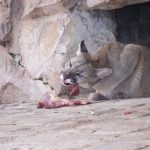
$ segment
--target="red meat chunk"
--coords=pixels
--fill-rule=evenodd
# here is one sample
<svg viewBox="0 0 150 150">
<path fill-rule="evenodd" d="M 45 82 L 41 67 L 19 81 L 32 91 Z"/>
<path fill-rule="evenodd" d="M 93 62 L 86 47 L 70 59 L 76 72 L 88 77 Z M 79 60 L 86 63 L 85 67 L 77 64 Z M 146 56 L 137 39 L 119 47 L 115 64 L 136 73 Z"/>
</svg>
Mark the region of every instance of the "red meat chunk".
<svg viewBox="0 0 150 150">
<path fill-rule="evenodd" d="M 86 100 L 75 99 L 73 100 L 63 99 L 59 99 L 55 100 L 51 98 L 53 97 L 48 93 L 46 93 L 43 97 L 38 103 L 37 109 L 38 108 L 43 108 L 47 109 L 58 108 L 67 106 L 71 106 L 82 105 L 90 104 L 92 103 Z"/>
<path fill-rule="evenodd" d="M 77 96 L 79 93 L 79 88 L 78 84 L 72 84 L 69 88 L 69 95 L 72 96 Z"/>
</svg>

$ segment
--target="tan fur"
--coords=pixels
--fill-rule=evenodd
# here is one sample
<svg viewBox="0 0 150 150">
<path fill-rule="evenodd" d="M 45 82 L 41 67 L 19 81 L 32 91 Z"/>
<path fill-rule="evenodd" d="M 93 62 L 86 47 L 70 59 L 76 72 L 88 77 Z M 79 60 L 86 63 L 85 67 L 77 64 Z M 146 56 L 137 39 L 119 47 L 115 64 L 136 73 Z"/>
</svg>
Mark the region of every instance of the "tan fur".
<svg viewBox="0 0 150 150">
<path fill-rule="evenodd" d="M 117 42 L 113 42 L 115 43 L 106 43 L 92 55 L 89 54 L 84 52 L 84 53 L 76 56 L 71 59 L 71 62 L 73 59 L 72 68 L 66 69 L 64 69 L 64 74 L 65 72 L 68 76 L 70 75 L 75 77 L 79 83 L 80 86 L 84 85 L 83 87 L 89 88 L 93 88 L 96 92 L 96 93 L 101 95 L 107 98 L 108 99 L 112 99 L 117 97 L 121 95 L 123 95 L 121 98 L 145 97 L 150 95 L 150 76 L 149 78 L 150 70 L 149 72 L 150 66 L 150 51 L 147 49 L 139 45 L 131 44 L 127 44 L 127 45 Z M 88 77 L 84 78 L 80 78 L 75 75 L 76 72 L 85 72 L 85 73 Z M 106 72 L 105 75 L 103 70 L 103 77 L 104 78 L 100 78 L 101 71 L 101 69 L 102 71 L 104 67 Z M 110 75 L 110 69 L 108 73 L 106 68 L 111 69 L 112 69 L 112 73 Z M 75 66 L 74 67 L 75 61 L 77 65 L 77 61 L 79 65 Z M 83 61 L 84 61 L 86 59 L 86 63 L 79 63 Z"/>
</svg>

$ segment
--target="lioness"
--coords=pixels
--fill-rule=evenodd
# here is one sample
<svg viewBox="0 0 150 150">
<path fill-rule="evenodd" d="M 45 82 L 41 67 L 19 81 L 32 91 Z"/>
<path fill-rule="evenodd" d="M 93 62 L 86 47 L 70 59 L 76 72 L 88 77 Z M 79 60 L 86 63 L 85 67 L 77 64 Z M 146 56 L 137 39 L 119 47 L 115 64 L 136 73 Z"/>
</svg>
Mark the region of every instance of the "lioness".
<svg viewBox="0 0 150 150">
<path fill-rule="evenodd" d="M 68 85 L 77 84 L 82 87 L 87 88 L 92 88 L 96 92 L 89 95 L 89 99 L 95 99 L 93 100 L 104 99 L 117 99 L 130 98 L 145 97 L 150 95 L 150 76 L 149 72 L 150 66 L 150 51 L 142 46 L 133 44 L 123 44 L 118 42 L 110 43 L 106 43 L 92 55 L 88 53 L 88 51 L 83 40 L 79 45 L 79 50 L 76 56 L 70 59 L 66 64 L 60 76 L 61 80 L 62 80 L 63 84 Z"/>
</svg>

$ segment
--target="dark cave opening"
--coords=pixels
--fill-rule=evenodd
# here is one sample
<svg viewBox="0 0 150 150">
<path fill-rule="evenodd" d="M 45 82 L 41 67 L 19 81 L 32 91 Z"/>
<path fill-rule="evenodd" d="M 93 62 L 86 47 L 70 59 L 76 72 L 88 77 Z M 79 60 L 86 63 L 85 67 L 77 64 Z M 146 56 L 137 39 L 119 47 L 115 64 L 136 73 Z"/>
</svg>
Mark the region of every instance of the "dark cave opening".
<svg viewBox="0 0 150 150">
<path fill-rule="evenodd" d="M 117 26 L 117 36 L 116 34 L 117 41 L 124 43 L 136 43 L 150 47 L 150 1 L 149 3 L 137 4 L 129 6 L 127 6 L 123 8 L 115 10 L 115 15 Z"/>
</svg>

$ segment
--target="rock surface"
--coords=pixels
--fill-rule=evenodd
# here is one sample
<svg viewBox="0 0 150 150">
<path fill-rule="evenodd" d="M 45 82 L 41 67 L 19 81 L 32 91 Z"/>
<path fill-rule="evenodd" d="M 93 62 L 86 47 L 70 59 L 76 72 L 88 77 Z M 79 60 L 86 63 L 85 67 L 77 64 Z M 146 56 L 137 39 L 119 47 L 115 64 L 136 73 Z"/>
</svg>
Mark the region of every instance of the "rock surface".
<svg viewBox="0 0 150 150">
<path fill-rule="evenodd" d="M 0 44 L 4 44 L 5 46 L 5 42 L 9 41 L 10 40 L 8 34 L 9 36 L 9 34 L 11 30 L 11 20 L 10 20 L 11 18 L 9 3 L 5 1 L 0 1 Z"/>
<path fill-rule="evenodd" d="M 94 9 L 109 10 L 119 8 L 121 8 L 127 5 L 137 4 L 140 3 L 149 2 L 150 0 L 87 0 L 87 7 L 90 8 Z"/>
<path fill-rule="evenodd" d="M 38 81 L 34 81 L 30 76 L 28 72 L 21 66 L 19 65 L 19 61 L 16 60 L 19 60 L 16 55 L 10 55 L 7 51 L 7 49 L 1 46 L 0 47 L 0 59 L 1 57 L 0 66 L 0 104 L 3 103 L 22 102 L 26 102 L 31 100 L 38 99 L 41 94 L 46 91 L 46 87 L 44 88 L 42 87 L 42 83 Z"/>
<path fill-rule="evenodd" d="M 124 150 L 150 150 L 150 145 L 149 141 L 150 137 L 150 112 L 149 114 L 150 106 L 150 99 L 148 98 L 146 99 L 134 99 L 119 101 L 107 101 L 95 104 L 87 105 L 86 106 L 68 107 L 64 108 L 47 110 L 43 109 L 36 109 L 36 103 L 17 104 L 5 105 L 0 105 L 0 149 L 3 150 L 70 150 L 117 150 L 115 149 Z"/>
<path fill-rule="evenodd" d="M 24 1 L 26 0 L 23 1 L 24 5 L 24 12 L 23 17 L 26 18 L 36 18 L 42 16 L 48 16 L 58 13 L 63 12 L 65 11 L 65 7 L 64 9 L 62 2 L 61 4 L 61 0 L 50 0 L 52 1 L 46 0 L 34 0 L 32 1 L 28 0 Z"/>
</svg>

